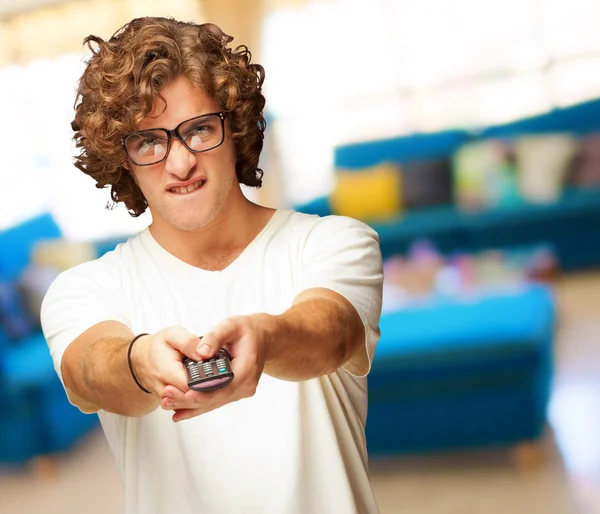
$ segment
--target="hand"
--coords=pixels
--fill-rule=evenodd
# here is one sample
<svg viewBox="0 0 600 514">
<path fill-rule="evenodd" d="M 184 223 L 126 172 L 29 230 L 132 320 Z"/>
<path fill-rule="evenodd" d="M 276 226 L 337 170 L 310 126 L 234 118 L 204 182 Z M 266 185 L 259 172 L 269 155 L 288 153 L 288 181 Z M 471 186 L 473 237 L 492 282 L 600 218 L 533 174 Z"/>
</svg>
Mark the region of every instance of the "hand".
<svg viewBox="0 0 600 514">
<path fill-rule="evenodd" d="M 221 348 L 225 348 L 231 356 L 231 369 L 234 374 L 234 380 L 222 388 L 208 392 L 201 392 L 190 390 L 185 391 L 176 385 L 165 388 L 165 395 L 161 402 L 161 406 L 166 409 L 174 409 L 173 421 L 180 421 L 192 418 L 225 405 L 254 395 L 265 364 L 265 343 L 271 316 L 264 314 L 247 315 L 227 318 L 205 334 L 198 345 L 197 352 L 203 360 L 213 357 Z"/>
<path fill-rule="evenodd" d="M 181 327 L 174 326 L 164 329 L 151 335 L 143 336 L 134 343 L 131 354 L 132 365 L 137 379 L 143 386 L 160 400 L 165 397 L 165 390 L 168 386 L 171 391 L 174 387 L 182 394 L 189 390 L 187 383 L 187 374 L 182 361 L 185 355 L 197 361 L 200 357 L 197 350 L 200 338 Z"/>
</svg>

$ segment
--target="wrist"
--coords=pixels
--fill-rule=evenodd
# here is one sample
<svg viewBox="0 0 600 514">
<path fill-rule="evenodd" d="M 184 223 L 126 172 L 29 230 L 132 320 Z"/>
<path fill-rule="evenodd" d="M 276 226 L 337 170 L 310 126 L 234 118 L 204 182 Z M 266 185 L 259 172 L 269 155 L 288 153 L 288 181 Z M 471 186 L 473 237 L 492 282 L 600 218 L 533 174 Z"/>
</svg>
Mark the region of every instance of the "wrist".
<svg viewBox="0 0 600 514">
<path fill-rule="evenodd" d="M 277 335 L 279 331 L 279 316 L 262 313 L 254 315 L 255 317 L 259 331 L 258 337 L 259 351 L 261 355 L 263 363 L 268 363 L 275 357 L 276 351 L 275 342 L 278 340 Z"/>
<path fill-rule="evenodd" d="M 130 372 L 132 377 L 138 388 L 146 393 L 151 394 L 146 379 L 146 374 L 144 370 L 147 369 L 146 363 L 148 362 L 147 355 L 147 343 L 150 336 L 149 334 L 144 334 L 138 336 L 129 343 L 128 354 Z"/>
</svg>

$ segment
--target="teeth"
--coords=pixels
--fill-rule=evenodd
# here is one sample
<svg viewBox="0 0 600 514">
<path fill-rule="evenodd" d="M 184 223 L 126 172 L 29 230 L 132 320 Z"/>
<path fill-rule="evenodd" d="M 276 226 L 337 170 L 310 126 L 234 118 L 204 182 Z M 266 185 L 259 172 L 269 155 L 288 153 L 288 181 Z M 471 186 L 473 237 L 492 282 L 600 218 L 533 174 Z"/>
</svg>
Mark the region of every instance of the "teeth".
<svg viewBox="0 0 600 514">
<path fill-rule="evenodd" d="M 184 187 L 174 187 L 170 189 L 171 192 L 181 194 L 185 194 L 190 193 L 202 186 L 204 182 L 205 181 L 201 180 L 191 185 Z"/>
</svg>

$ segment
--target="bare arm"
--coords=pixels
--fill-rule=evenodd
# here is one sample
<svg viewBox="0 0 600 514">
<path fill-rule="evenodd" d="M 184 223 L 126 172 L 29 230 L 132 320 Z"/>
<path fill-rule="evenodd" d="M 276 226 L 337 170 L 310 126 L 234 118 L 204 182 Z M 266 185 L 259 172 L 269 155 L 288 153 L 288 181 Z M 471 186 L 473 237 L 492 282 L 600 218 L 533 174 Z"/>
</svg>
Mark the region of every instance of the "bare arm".
<svg viewBox="0 0 600 514">
<path fill-rule="evenodd" d="M 156 398 L 143 392 L 132 379 L 127 362 L 127 351 L 129 343 L 134 336 L 128 328 L 120 323 L 112 321 L 106 321 L 91 327 L 71 343 L 65 352 L 61 364 L 61 369 L 65 385 L 72 400 L 84 410 L 97 410 L 101 409 L 121 414 L 136 416 L 145 414 L 155 409 L 158 403 Z"/>
<path fill-rule="evenodd" d="M 282 314 L 270 317 L 272 321 L 266 322 L 265 351 L 265 373 L 280 379 L 294 381 L 304 380 L 332 373 L 345 363 L 365 346 L 365 329 L 357 312 L 347 300 L 333 291 L 325 289 L 312 289 L 299 294 L 292 307 Z"/>
<path fill-rule="evenodd" d="M 131 376 L 127 359 L 127 351 L 134 334 L 123 324 L 113 321 L 104 321 L 90 328 L 70 344 L 63 356 L 61 367 L 64 382 L 72 401 L 84 411 L 93 412 L 102 409 L 106 411 L 129 416 L 142 416 L 151 412 L 158 407 L 161 395 L 166 384 L 170 384 L 183 390 L 187 387 L 185 372 L 181 363 L 182 354 L 176 347 L 181 348 L 187 352 L 186 347 L 195 352 L 198 345 L 198 338 L 180 329 L 174 328 L 139 338 L 132 348 L 131 359 L 136 377 L 152 394 L 147 394 L 138 387 Z"/>
</svg>

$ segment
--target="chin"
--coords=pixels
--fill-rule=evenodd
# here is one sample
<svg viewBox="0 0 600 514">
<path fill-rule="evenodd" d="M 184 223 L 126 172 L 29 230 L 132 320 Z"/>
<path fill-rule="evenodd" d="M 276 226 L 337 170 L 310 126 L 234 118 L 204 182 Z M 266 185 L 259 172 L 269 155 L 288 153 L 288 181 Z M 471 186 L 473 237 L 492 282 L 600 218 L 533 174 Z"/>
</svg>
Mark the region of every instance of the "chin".
<svg viewBox="0 0 600 514">
<path fill-rule="evenodd" d="M 196 216 L 197 217 L 182 218 L 171 220 L 166 220 L 167 224 L 178 230 L 183 231 L 194 231 L 199 230 L 205 227 L 210 224 L 213 220 L 212 216 L 211 218 L 206 217 Z"/>
<path fill-rule="evenodd" d="M 181 231 L 194 231 L 199 230 L 211 224 L 217 216 L 218 212 L 188 212 L 187 215 L 178 215 L 164 216 L 163 219 L 166 226 L 169 226 Z"/>
</svg>

